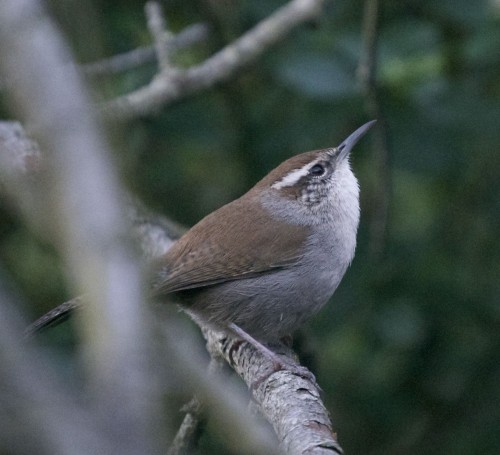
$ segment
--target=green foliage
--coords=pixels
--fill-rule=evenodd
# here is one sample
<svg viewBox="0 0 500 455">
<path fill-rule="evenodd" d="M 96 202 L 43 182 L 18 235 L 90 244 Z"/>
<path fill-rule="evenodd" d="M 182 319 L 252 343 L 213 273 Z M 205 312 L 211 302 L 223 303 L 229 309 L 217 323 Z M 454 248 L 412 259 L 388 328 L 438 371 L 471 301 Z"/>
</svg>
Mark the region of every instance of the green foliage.
<svg viewBox="0 0 500 455">
<path fill-rule="evenodd" d="M 384 254 L 380 257 L 371 255 L 371 224 L 376 214 L 373 203 L 381 182 L 369 136 L 354 150 L 353 163 L 361 184 L 363 212 L 357 257 L 332 301 L 308 327 L 305 336 L 315 348 L 316 370 L 346 453 L 415 454 L 427 453 L 492 454 L 500 453 L 500 241 L 500 153 L 500 78 L 500 10 L 497 1 L 384 1 L 380 27 L 378 80 L 382 112 L 388 124 L 390 151 L 391 201 Z M 162 114 L 133 122 L 117 134 L 117 161 L 122 165 L 125 181 L 151 205 L 187 225 L 241 194 L 287 156 L 310 149 L 336 145 L 361 122 L 368 120 L 356 75 L 361 47 L 361 2 L 343 1 L 336 2 L 321 22 L 297 32 L 234 81 L 169 107 Z M 199 20 L 212 23 L 211 41 L 201 50 L 186 50 L 177 58 L 194 63 L 271 12 L 280 2 L 228 2 L 229 8 L 211 8 L 212 2 L 165 2 L 169 23 L 176 29 Z M 0 220 L 1 258 L 40 313 L 44 311 L 36 293 L 59 286 L 53 258 L 18 226 L 7 228 L 7 215 Z M 144 17 L 136 2 L 93 2 L 103 7 L 97 20 L 108 56 L 148 42 Z M 113 96 L 139 86 L 154 72 L 151 67 L 118 77 L 107 87 Z"/>
</svg>

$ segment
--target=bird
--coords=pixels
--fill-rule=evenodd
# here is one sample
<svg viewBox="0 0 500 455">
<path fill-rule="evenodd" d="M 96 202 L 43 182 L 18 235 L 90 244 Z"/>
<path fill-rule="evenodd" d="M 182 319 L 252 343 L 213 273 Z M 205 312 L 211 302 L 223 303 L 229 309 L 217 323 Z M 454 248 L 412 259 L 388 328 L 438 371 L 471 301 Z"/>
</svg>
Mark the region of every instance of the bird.
<svg viewBox="0 0 500 455">
<path fill-rule="evenodd" d="M 163 303 L 176 303 L 199 324 L 205 327 L 232 331 L 258 347 L 293 333 L 324 306 L 336 290 L 354 256 L 360 215 L 359 186 L 350 164 L 350 152 L 354 146 L 377 121 L 373 120 L 360 127 L 337 147 L 316 150 L 295 155 L 279 165 L 242 196 L 209 214 L 180 237 L 165 254 L 154 262 L 150 296 Z M 27 330 L 32 333 L 60 322 L 82 303 L 78 298 L 74 303 L 62 304 L 33 323 Z"/>
</svg>

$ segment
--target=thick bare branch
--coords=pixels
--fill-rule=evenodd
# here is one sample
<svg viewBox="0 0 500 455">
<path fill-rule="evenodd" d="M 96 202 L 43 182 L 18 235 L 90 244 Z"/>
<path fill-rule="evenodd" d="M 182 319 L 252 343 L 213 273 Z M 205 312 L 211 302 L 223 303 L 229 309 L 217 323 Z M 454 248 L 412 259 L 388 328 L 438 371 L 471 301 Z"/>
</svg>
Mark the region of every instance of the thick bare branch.
<svg viewBox="0 0 500 455">
<path fill-rule="evenodd" d="M 343 453 L 334 433 L 329 415 L 320 398 L 320 389 L 313 379 L 302 377 L 286 369 L 275 372 L 272 362 L 252 346 L 229 334 L 206 330 L 205 334 L 208 350 L 214 355 L 222 356 L 244 381 L 252 391 L 254 400 L 258 403 L 262 414 L 273 426 L 283 451 L 288 454 L 339 454 Z M 284 346 L 274 347 L 284 358 L 286 363 L 296 365 L 294 352 Z"/>
<path fill-rule="evenodd" d="M 320 14 L 324 0 L 292 0 L 235 41 L 202 63 L 186 70 L 178 69 L 160 73 L 147 86 L 103 104 L 102 108 L 105 114 L 113 118 L 124 119 L 149 114 L 181 98 L 210 87 L 231 77 L 239 70 L 253 62 L 272 46 L 281 40 L 297 26 L 314 18 Z"/>
</svg>

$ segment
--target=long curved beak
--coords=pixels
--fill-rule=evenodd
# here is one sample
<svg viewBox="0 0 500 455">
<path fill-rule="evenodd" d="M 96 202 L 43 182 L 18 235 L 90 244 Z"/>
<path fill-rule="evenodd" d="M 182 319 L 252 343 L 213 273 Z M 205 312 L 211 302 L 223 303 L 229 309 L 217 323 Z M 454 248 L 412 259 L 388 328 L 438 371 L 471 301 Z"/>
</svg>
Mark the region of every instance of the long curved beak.
<svg viewBox="0 0 500 455">
<path fill-rule="evenodd" d="M 339 150 L 339 159 L 342 160 L 347 157 L 354 146 L 368 131 L 376 122 L 376 120 L 372 120 L 360 127 L 356 130 L 336 148 Z"/>
</svg>

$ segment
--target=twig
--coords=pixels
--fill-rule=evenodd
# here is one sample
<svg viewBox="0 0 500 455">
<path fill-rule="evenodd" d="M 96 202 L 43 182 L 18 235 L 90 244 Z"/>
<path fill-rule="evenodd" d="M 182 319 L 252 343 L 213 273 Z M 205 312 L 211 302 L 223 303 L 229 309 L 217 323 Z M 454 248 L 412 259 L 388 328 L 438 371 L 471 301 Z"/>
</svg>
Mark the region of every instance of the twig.
<svg viewBox="0 0 500 455">
<path fill-rule="evenodd" d="M 198 442 L 205 419 L 204 416 L 204 407 L 196 395 L 195 395 L 188 404 L 180 410 L 186 413 L 184 418 L 178 430 L 168 451 L 168 455 L 180 455 L 192 453 Z M 208 369 L 208 375 L 211 380 L 216 380 L 221 373 L 225 364 L 224 359 L 218 355 L 215 357 L 211 357 Z"/>
<path fill-rule="evenodd" d="M 201 432 L 202 412 L 202 406 L 197 397 L 193 397 L 193 399 L 186 405 L 181 410 L 185 412 L 185 416 L 174 438 L 168 451 L 168 455 L 180 455 L 192 453 Z"/>
<path fill-rule="evenodd" d="M 145 5 L 145 11 L 147 19 L 147 25 L 154 42 L 154 46 L 160 70 L 164 72 L 168 71 L 172 69 L 170 60 L 169 43 L 173 35 L 167 30 L 166 25 L 161 7 L 159 3 L 153 0 L 149 0 Z"/>
<path fill-rule="evenodd" d="M 128 52 L 116 55 L 112 57 L 91 63 L 80 65 L 80 67 L 86 75 L 91 76 L 113 75 L 133 69 L 139 66 L 157 61 L 157 54 L 153 45 L 138 48 Z M 171 37 L 168 42 L 169 53 L 171 54 L 175 52 L 206 40 L 209 32 L 209 27 L 204 24 L 193 24 L 183 30 L 178 34 Z"/>
<path fill-rule="evenodd" d="M 201 90 L 206 89 L 231 77 L 239 70 L 253 62 L 272 46 L 281 40 L 297 26 L 316 17 L 320 14 L 324 0 L 292 0 L 267 18 L 263 20 L 240 38 L 200 64 L 186 70 L 180 70 L 160 73 L 147 86 L 103 104 L 102 109 L 105 115 L 118 119 L 124 119 L 147 115 L 175 101 Z"/>
<path fill-rule="evenodd" d="M 388 128 L 386 119 L 381 106 L 380 97 L 377 82 L 377 46 L 379 34 L 379 13 L 380 5 L 379 0 L 366 0 L 364 8 L 363 31 L 363 39 L 364 45 L 358 68 L 357 76 L 365 95 L 366 110 L 370 117 L 377 119 L 373 139 L 373 152 L 378 184 L 375 189 L 372 203 L 373 209 L 370 226 L 370 254 L 376 259 L 380 258 L 385 248 L 391 193 L 390 153 L 388 141 Z"/>
</svg>

